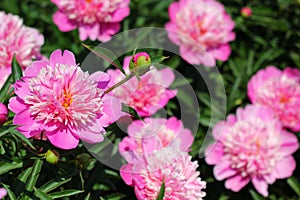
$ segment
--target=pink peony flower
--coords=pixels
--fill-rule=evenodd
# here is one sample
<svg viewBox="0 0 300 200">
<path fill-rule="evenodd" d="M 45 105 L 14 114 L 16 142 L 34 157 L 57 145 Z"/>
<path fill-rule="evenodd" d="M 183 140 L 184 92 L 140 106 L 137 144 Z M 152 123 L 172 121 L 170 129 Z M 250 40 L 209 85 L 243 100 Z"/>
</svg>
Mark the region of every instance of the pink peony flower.
<svg viewBox="0 0 300 200">
<path fill-rule="evenodd" d="M 67 32 L 79 28 L 80 40 L 85 40 L 89 37 L 92 41 L 97 39 L 103 42 L 110 40 L 111 36 L 118 32 L 120 28 L 120 23 L 125 17 L 129 15 L 130 11 L 129 6 L 130 0 L 67 0 L 50 0 L 58 7 L 58 11 L 53 15 L 53 21 L 58 27 L 60 31 Z"/>
<path fill-rule="evenodd" d="M 39 33 L 37 29 L 32 28 L 24 26 L 22 20 L 17 16 L 0 11 L 0 73 L 0 88 L 1 88 L 11 72 L 11 66 L 13 55 L 16 54 L 17 60 L 23 69 L 30 65 L 33 58 L 38 60 L 42 58 L 42 56 L 40 53 L 40 48 L 44 43 L 44 37 Z"/>
<path fill-rule="evenodd" d="M 271 108 L 275 112 L 282 123 L 285 127 L 289 128 L 294 131 L 300 131 L 300 106 L 300 71 L 297 69 L 287 68 L 282 71 L 273 66 L 270 66 L 265 69 L 261 70 L 256 74 L 252 77 L 248 83 L 248 95 L 252 103 L 257 104 L 264 105 Z"/>
<path fill-rule="evenodd" d="M 226 12 L 222 4 L 214 0 L 179 0 L 179 2 L 175 2 L 170 5 L 169 10 L 170 21 L 166 25 L 168 35 L 171 41 L 180 46 L 180 53 L 183 58 L 191 64 L 203 64 L 206 66 L 215 66 L 217 60 L 226 61 L 231 53 L 231 49 L 228 42 L 235 40 L 235 35 L 232 31 L 234 27 L 234 23 L 230 17 Z"/>
<path fill-rule="evenodd" d="M 158 156 L 150 157 L 146 157 L 147 165 L 137 166 L 130 164 L 124 165 L 121 169 L 121 176 L 127 185 L 130 185 L 134 187 L 135 193 L 138 200 L 148 200 L 157 199 L 162 184 L 164 181 L 165 187 L 164 200 L 201 200 L 206 194 L 202 190 L 206 188 L 206 182 L 202 181 L 199 176 L 200 172 L 196 171 L 198 164 L 196 161 L 192 162 L 191 157 L 186 153 L 181 153 L 175 157 L 172 155 L 170 160 L 170 155 L 163 154 Z M 163 152 L 166 153 L 170 153 L 174 156 L 173 152 Z"/>
<path fill-rule="evenodd" d="M 155 113 L 162 108 L 167 104 L 169 100 L 175 96 L 176 92 L 169 89 L 168 88 L 174 80 L 175 76 L 172 70 L 167 68 L 159 70 L 152 66 L 151 70 L 142 76 L 140 76 L 140 80 L 136 77 L 132 78 L 128 81 L 112 91 L 112 93 L 116 98 L 120 99 L 122 103 L 126 104 L 132 107 L 143 117 L 150 116 Z M 126 77 L 118 69 L 114 70 L 111 69 L 106 72 L 111 76 L 112 80 L 109 84 L 109 88 Z M 125 72 L 129 74 L 129 62 L 132 57 L 126 57 L 124 60 L 124 68 Z"/>
<path fill-rule="evenodd" d="M 241 10 L 241 15 L 246 18 L 250 17 L 252 15 L 252 11 L 250 7 L 243 7 Z"/>
<path fill-rule="evenodd" d="M 0 102 L 0 125 L 1 125 L 7 121 L 8 117 L 7 118 L 8 113 L 8 109 L 7 108 L 4 104 Z"/>
<path fill-rule="evenodd" d="M 124 138 L 119 144 L 119 150 L 123 157 L 130 163 L 138 163 L 143 161 L 142 157 L 146 154 L 154 153 L 166 147 L 172 146 L 181 150 L 187 152 L 192 144 L 194 138 L 190 130 L 184 128 L 182 122 L 174 117 L 168 119 L 158 118 L 148 118 L 144 119 L 145 122 L 138 120 L 134 121 L 128 128 L 128 135 L 130 136 Z"/>
<path fill-rule="evenodd" d="M 0 199 L 2 199 L 7 195 L 7 191 L 3 188 L 0 188 Z"/>
<path fill-rule="evenodd" d="M 266 197 L 268 196 L 268 184 L 273 184 L 275 180 L 290 177 L 296 167 L 296 163 L 291 154 L 295 152 L 299 146 L 296 136 L 283 129 L 281 124 L 278 120 L 273 112 L 270 108 L 257 105 L 247 105 L 244 109 L 238 108 L 236 116 L 230 114 L 225 121 L 219 122 L 213 129 L 213 135 L 216 142 L 207 148 L 206 153 L 206 162 L 211 165 L 215 165 L 214 170 L 214 174 L 217 180 L 227 179 L 225 182 L 225 187 L 235 192 L 237 192 L 247 184 L 250 180 L 259 193 Z"/>
<path fill-rule="evenodd" d="M 57 50 L 51 54 L 49 62 L 43 61 L 37 61 L 27 68 L 25 72 L 25 76 L 14 84 L 15 92 L 17 96 L 11 99 L 9 103 L 9 109 L 13 111 L 16 115 L 13 120 L 14 124 L 19 125 L 18 130 L 28 138 L 38 135 L 44 132 L 52 144 L 57 147 L 63 149 L 70 149 L 75 148 L 78 144 L 80 139 L 90 143 L 95 143 L 103 140 L 104 128 L 119 118 L 121 114 L 121 102 L 114 97 L 104 94 L 103 90 L 107 85 L 110 79 L 108 75 L 102 72 L 97 72 L 89 76 L 88 72 L 83 72 L 76 63 L 75 58 L 72 52 Z"/>
</svg>

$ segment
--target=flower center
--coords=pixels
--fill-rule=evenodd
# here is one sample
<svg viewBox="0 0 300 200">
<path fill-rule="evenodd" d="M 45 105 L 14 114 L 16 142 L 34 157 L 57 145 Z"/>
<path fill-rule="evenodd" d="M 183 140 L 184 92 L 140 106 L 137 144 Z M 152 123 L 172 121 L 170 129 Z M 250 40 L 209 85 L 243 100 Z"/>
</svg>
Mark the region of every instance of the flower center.
<svg viewBox="0 0 300 200">
<path fill-rule="evenodd" d="M 71 91 L 68 91 L 64 90 L 64 93 L 63 104 L 62 104 L 64 108 L 69 108 L 73 101 L 73 98 L 71 93 L 69 92 Z"/>
</svg>

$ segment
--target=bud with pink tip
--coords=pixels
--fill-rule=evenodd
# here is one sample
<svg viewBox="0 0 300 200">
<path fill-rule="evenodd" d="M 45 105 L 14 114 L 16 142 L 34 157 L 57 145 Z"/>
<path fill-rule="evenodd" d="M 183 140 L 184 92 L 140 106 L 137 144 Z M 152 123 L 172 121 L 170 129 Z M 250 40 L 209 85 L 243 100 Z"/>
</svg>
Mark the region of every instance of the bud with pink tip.
<svg viewBox="0 0 300 200">
<path fill-rule="evenodd" d="M 8 116 L 8 110 L 7 108 L 4 104 L 0 102 L 0 125 L 4 124 L 7 120 L 8 119 L 7 114 Z"/>
<path fill-rule="evenodd" d="M 252 15 L 252 11 L 250 7 L 243 7 L 241 10 L 241 15 L 246 18 L 248 18 Z"/>
<path fill-rule="evenodd" d="M 141 52 L 132 56 L 132 59 L 130 60 L 130 64 L 129 68 L 131 72 L 132 73 L 136 75 L 136 76 L 140 76 L 144 74 L 149 71 L 149 70 L 151 63 L 151 59 L 149 55 L 145 52 Z"/>
</svg>

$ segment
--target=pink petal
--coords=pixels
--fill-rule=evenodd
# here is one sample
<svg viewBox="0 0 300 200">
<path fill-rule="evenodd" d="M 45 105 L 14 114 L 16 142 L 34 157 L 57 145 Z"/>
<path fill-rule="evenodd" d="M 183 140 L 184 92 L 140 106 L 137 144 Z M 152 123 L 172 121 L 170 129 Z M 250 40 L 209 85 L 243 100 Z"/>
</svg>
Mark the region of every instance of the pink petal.
<svg viewBox="0 0 300 200">
<path fill-rule="evenodd" d="M 126 7 L 120 8 L 113 13 L 112 18 L 110 21 L 113 22 L 119 22 L 121 21 L 130 14 L 130 9 L 127 5 Z"/>
<path fill-rule="evenodd" d="M 168 9 L 170 21 L 171 21 L 175 22 L 176 20 L 176 16 L 180 8 L 179 3 L 175 2 L 174 2 L 172 3 L 171 3 Z"/>
<path fill-rule="evenodd" d="M 133 168 L 133 165 L 131 164 L 125 164 L 127 165 L 123 165 L 120 170 L 120 174 L 122 178 L 127 185 L 133 185 L 133 178 L 131 173 Z"/>
<path fill-rule="evenodd" d="M 38 75 L 40 72 L 40 71 L 42 68 L 47 66 L 48 62 L 44 61 L 34 61 L 31 65 L 26 68 L 25 73 L 24 71 L 25 76 L 29 77 L 33 77 Z"/>
<path fill-rule="evenodd" d="M 240 191 L 243 187 L 249 183 L 250 179 L 248 178 L 243 178 L 242 176 L 238 175 L 235 176 L 231 178 L 226 180 L 225 182 L 225 186 L 226 188 L 231 190 L 235 192 L 236 192 Z"/>
<path fill-rule="evenodd" d="M 87 39 L 89 35 L 89 31 L 88 26 L 82 25 L 80 25 L 78 31 L 79 29 L 79 36 L 81 41 L 83 41 Z"/>
<path fill-rule="evenodd" d="M 222 180 L 226 178 L 230 177 L 236 174 L 237 172 L 233 169 L 230 167 L 230 162 L 225 160 L 224 160 L 216 165 L 215 166 L 213 170 L 215 178 L 218 180 Z"/>
<path fill-rule="evenodd" d="M 298 140 L 296 136 L 293 134 L 289 133 L 286 131 L 281 133 L 281 141 L 282 143 L 280 147 L 280 153 L 284 156 L 293 154 L 294 152 L 298 150 L 299 146 Z"/>
<path fill-rule="evenodd" d="M 81 129 L 77 129 L 77 131 L 76 133 L 80 139 L 86 142 L 91 143 L 95 143 L 102 142 L 104 140 L 103 133 L 104 135 L 106 131 L 101 127 L 96 124 L 98 123 L 93 123 L 95 124 L 87 124 L 87 126 L 88 128 L 85 127 Z"/>
<path fill-rule="evenodd" d="M 268 185 L 267 183 L 263 178 L 253 177 L 251 180 L 256 190 L 265 197 L 269 196 L 268 195 Z"/>
<path fill-rule="evenodd" d="M 277 178 L 281 179 L 290 177 L 291 175 L 292 177 L 293 171 L 294 171 L 296 167 L 296 163 L 294 158 L 291 156 L 287 156 L 289 157 L 286 157 L 277 163 L 276 165 L 273 173 L 276 177 Z"/>
<path fill-rule="evenodd" d="M 99 118 L 97 119 L 100 126 L 106 127 L 112 123 L 118 120 L 122 114 L 121 110 L 122 108 L 121 103 L 118 99 L 114 97 L 109 95 L 105 95 L 103 98 L 103 115 Z"/>
<path fill-rule="evenodd" d="M 18 97 L 12 97 L 9 101 L 8 108 L 13 112 L 17 114 L 21 112 L 26 109 L 27 109 L 27 107 L 23 100 Z"/>
<path fill-rule="evenodd" d="M 211 145 L 206 149 L 205 153 L 206 157 L 205 160 L 208 164 L 213 165 L 217 164 L 222 161 L 221 160 L 223 156 L 223 147 L 221 143 L 217 142 L 217 143 Z"/>
<path fill-rule="evenodd" d="M 159 75 L 163 78 L 161 78 L 161 82 L 157 84 L 162 84 L 163 86 L 163 87 L 167 88 L 172 84 L 175 79 L 175 75 L 172 69 L 168 68 L 164 68 L 158 71 L 161 74 Z"/>
<path fill-rule="evenodd" d="M 24 79 L 18 80 L 16 81 L 14 85 L 15 90 L 14 91 L 15 93 L 20 99 L 25 100 L 25 99 L 29 94 L 30 96 L 29 81 L 27 78 L 22 78 Z"/>
<path fill-rule="evenodd" d="M 215 58 L 224 62 L 224 61 L 228 60 L 229 57 L 231 53 L 231 50 L 230 45 L 226 44 L 224 45 L 223 45 L 218 48 L 213 49 L 209 51 L 209 54 L 213 56 Z"/>
<path fill-rule="evenodd" d="M 57 13 L 54 13 L 53 17 L 53 21 L 58 27 L 60 31 L 65 32 L 66 32 L 76 29 L 77 25 L 73 23 L 69 21 L 69 20 L 65 14 L 59 11 L 55 12 Z"/>
<path fill-rule="evenodd" d="M 50 64 L 51 66 L 55 66 L 57 63 L 62 64 L 74 65 L 75 67 L 76 63 L 75 57 L 74 55 L 71 51 L 65 50 L 64 50 L 63 54 L 62 51 L 59 49 L 55 51 L 51 54 L 49 61 L 50 59 Z"/>
<path fill-rule="evenodd" d="M 57 147 L 65 150 L 72 149 L 77 147 L 79 143 L 79 138 L 75 137 L 71 132 L 71 131 L 66 128 L 60 128 L 62 129 L 58 129 L 51 132 L 46 132 L 47 137 L 52 144 Z"/>
<path fill-rule="evenodd" d="M 106 88 L 111 79 L 111 77 L 108 73 L 104 73 L 104 72 L 99 71 L 97 72 L 96 72 L 90 75 L 90 79 L 95 80 L 93 81 L 98 82 L 98 88 L 102 89 Z"/>
</svg>

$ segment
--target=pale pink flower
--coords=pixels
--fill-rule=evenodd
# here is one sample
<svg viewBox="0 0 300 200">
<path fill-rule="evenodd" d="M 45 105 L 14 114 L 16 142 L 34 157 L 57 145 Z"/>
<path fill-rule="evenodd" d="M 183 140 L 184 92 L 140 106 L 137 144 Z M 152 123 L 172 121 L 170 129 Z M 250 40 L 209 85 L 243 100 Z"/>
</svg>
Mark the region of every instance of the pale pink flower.
<svg viewBox="0 0 300 200">
<path fill-rule="evenodd" d="M 241 10 L 241 14 L 242 16 L 247 18 L 251 16 L 252 14 L 252 9 L 249 7 L 243 7 Z"/>
<path fill-rule="evenodd" d="M 172 70 L 167 68 L 162 69 L 158 70 L 153 66 L 151 66 L 151 69 L 145 74 L 139 77 L 140 81 L 136 76 L 132 78 L 128 81 L 112 91 L 112 94 L 116 97 L 121 100 L 121 102 L 130 106 L 133 108 L 143 117 L 151 116 L 166 105 L 170 99 L 176 95 L 176 92 L 169 89 L 169 87 L 174 80 L 175 76 Z M 125 78 L 125 75 L 121 73 L 119 69 L 113 70 L 111 69 L 106 72 L 111 76 L 112 80 L 108 85 L 111 86 Z M 127 74 L 130 74 L 129 69 L 129 62 L 132 57 L 126 57 L 124 60 L 124 69 Z"/>
<path fill-rule="evenodd" d="M 107 85 L 110 79 L 108 75 L 102 72 L 97 72 L 89 76 L 88 72 L 83 72 L 76 63 L 73 53 L 69 51 L 56 50 L 52 53 L 48 62 L 44 61 L 36 61 L 26 69 L 25 76 L 14 84 L 15 92 L 17 96 L 10 99 L 9 107 L 16 115 L 13 120 L 14 124 L 19 126 L 18 130 L 28 138 L 38 135 L 44 132 L 51 143 L 58 148 L 67 149 L 75 148 L 78 144 L 80 139 L 86 142 L 94 143 L 103 141 L 104 128 L 119 118 L 121 114 L 121 105 L 120 101 L 110 95 L 105 95 L 103 90 Z"/>
<path fill-rule="evenodd" d="M 171 4 L 169 8 L 169 12 L 170 22 L 166 23 L 166 27 L 170 40 L 180 47 L 180 54 L 185 60 L 191 64 L 203 64 L 206 66 L 215 66 L 217 60 L 226 61 L 231 53 L 229 42 L 235 40 L 235 33 L 232 32 L 235 24 L 231 18 L 226 12 L 222 4 L 214 0 L 180 0 Z"/>
<path fill-rule="evenodd" d="M 0 199 L 2 199 L 7 195 L 7 191 L 3 188 L 0 188 Z"/>
<path fill-rule="evenodd" d="M 268 66 L 267 68 L 259 71 L 252 77 L 248 83 L 248 95 L 252 103 L 257 104 L 264 105 L 271 108 L 275 112 L 282 123 L 285 127 L 289 128 L 294 131 L 300 131 L 300 78 L 300 70 L 291 68 L 286 68 L 282 71 L 273 66 Z"/>
<path fill-rule="evenodd" d="M 131 0 L 64 0 L 50 0 L 58 7 L 58 11 L 53 15 L 53 21 L 58 27 L 60 31 L 67 32 L 78 28 L 79 32 L 80 40 L 85 40 L 88 38 L 92 40 L 96 40 L 97 39 L 103 42 L 110 40 L 111 36 L 118 32 L 120 28 L 120 23 L 123 19 L 129 15 L 130 11 L 129 4 Z"/>
<path fill-rule="evenodd" d="M 244 109 L 238 108 L 236 116 L 231 114 L 227 117 L 226 121 L 219 122 L 213 129 L 213 137 L 217 141 L 206 149 L 206 161 L 208 164 L 215 165 L 214 170 L 214 175 L 217 180 L 227 179 L 225 182 L 225 187 L 235 192 L 237 192 L 244 187 L 250 180 L 259 193 L 266 197 L 268 196 L 268 184 L 273 184 L 276 179 L 280 179 L 290 177 L 296 167 L 296 163 L 291 154 L 297 150 L 299 146 L 296 136 L 286 131 L 276 116 L 270 108 L 257 105 L 247 105 Z"/>
<path fill-rule="evenodd" d="M 164 181 L 165 187 L 164 200 L 200 200 L 207 194 L 202 190 L 206 188 L 206 183 L 199 178 L 200 172 L 196 171 L 198 165 L 197 161 L 192 162 L 188 153 L 177 153 L 175 157 L 172 150 L 171 152 L 165 152 L 160 155 L 145 157 L 147 161 L 147 165 L 141 165 L 139 166 L 131 164 L 124 165 L 121 169 L 121 176 L 127 185 L 133 185 L 136 196 L 138 200 L 150 200 L 157 199 L 162 184 Z"/>
<path fill-rule="evenodd" d="M 0 88 L 1 88 L 11 72 L 11 65 L 14 53 L 16 56 L 17 60 L 23 69 L 30 65 L 33 59 L 41 59 L 40 49 L 44 42 L 44 37 L 39 33 L 37 29 L 32 28 L 24 26 L 22 19 L 15 15 L 10 14 L 0 11 L 0 73 Z"/>
<path fill-rule="evenodd" d="M 150 154 L 160 150 L 166 147 L 173 147 L 185 152 L 189 151 L 189 149 L 194 139 L 192 134 L 190 130 L 185 128 L 180 120 L 179 120 L 174 117 L 168 119 L 158 118 L 147 118 L 143 120 L 137 120 L 128 126 L 128 135 L 130 136 L 124 138 L 119 144 L 119 150 L 123 157 L 130 163 L 138 163 L 143 161 L 142 157 L 146 154 Z"/>
<path fill-rule="evenodd" d="M 8 110 L 6 106 L 5 104 L 4 106 L 4 104 L 0 102 L 0 125 L 1 125 L 7 121 L 8 117 L 7 114 L 8 116 Z"/>
</svg>

